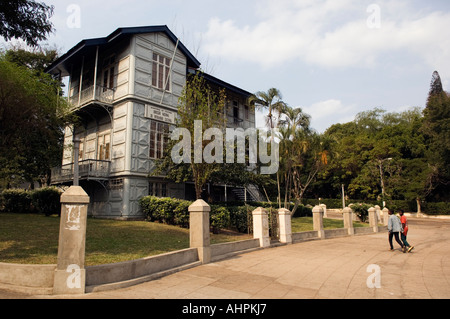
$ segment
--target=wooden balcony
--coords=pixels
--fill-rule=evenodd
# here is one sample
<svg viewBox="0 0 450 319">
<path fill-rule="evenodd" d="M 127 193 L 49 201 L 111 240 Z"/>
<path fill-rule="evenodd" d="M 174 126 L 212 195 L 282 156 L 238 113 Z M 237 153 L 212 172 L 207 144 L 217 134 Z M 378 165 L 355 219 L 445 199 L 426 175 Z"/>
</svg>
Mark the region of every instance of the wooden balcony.
<svg viewBox="0 0 450 319">
<path fill-rule="evenodd" d="M 79 162 L 79 180 L 108 180 L 110 173 L 110 167 L 111 163 L 110 161 L 94 160 L 85 160 Z M 73 181 L 74 164 L 73 163 L 54 168 L 53 167 L 51 174 L 51 184 L 60 184 L 67 183 Z"/>
<path fill-rule="evenodd" d="M 70 97 L 69 101 L 74 108 L 78 108 L 91 103 L 99 102 L 108 105 L 112 105 L 114 98 L 114 90 L 100 86 L 96 86 L 95 93 L 94 90 L 94 86 L 90 86 L 82 91 Z"/>
</svg>

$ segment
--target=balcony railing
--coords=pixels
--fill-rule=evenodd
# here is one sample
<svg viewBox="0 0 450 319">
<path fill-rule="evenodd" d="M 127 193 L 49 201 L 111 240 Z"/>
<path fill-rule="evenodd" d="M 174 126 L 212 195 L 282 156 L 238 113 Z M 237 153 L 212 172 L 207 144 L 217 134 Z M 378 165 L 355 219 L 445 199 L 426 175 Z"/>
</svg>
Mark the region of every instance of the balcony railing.
<svg viewBox="0 0 450 319">
<path fill-rule="evenodd" d="M 96 86 L 95 95 L 94 94 L 94 86 L 91 86 L 81 91 L 81 94 L 76 94 L 69 98 L 70 103 L 75 107 L 78 107 L 96 101 L 101 102 L 107 104 L 112 104 L 114 100 L 114 91 L 115 90 L 100 86 Z"/>
<path fill-rule="evenodd" d="M 79 162 L 79 180 L 87 180 L 91 179 L 104 180 L 109 178 L 111 161 L 93 160 L 85 160 Z M 51 182 L 53 184 L 64 183 L 72 181 L 73 179 L 74 164 L 72 163 L 57 167 L 52 169 Z"/>
</svg>

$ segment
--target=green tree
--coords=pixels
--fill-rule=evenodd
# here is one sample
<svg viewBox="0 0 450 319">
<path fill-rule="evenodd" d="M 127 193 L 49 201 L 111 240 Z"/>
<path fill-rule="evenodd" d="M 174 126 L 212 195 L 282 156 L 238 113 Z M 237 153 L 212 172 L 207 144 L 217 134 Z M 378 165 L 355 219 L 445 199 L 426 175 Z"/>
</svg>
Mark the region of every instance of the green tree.
<svg viewBox="0 0 450 319">
<path fill-rule="evenodd" d="M 178 104 L 178 117 L 176 126 L 185 130 L 189 133 L 188 146 L 189 150 L 183 149 L 183 154 L 175 154 L 183 157 L 184 161 L 175 164 L 172 157 L 172 150 L 178 143 L 173 141 L 165 155 L 164 159 L 158 162 L 155 169 L 151 174 L 167 174 L 167 178 L 171 179 L 178 182 L 192 180 L 194 181 L 196 197 L 198 199 L 202 198 L 203 186 L 212 180 L 214 174 L 221 170 L 220 164 L 216 163 L 208 163 L 203 157 L 204 152 L 206 147 L 216 140 L 217 136 L 210 140 L 203 140 L 205 131 L 211 128 L 216 128 L 223 133 L 226 125 L 226 118 L 224 113 L 226 100 L 225 91 L 213 92 L 200 73 L 193 75 L 189 75 Z M 220 143 L 221 150 L 216 147 L 213 155 L 222 156 L 216 152 L 223 151 L 223 143 Z M 201 127 L 196 126 L 196 121 L 200 121 Z M 196 154 L 200 154 L 202 158 L 197 158 Z M 183 135 L 183 141 L 187 137 Z M 190 161 L 186 164 L 187 159 Z"/>
<path fill-rule="evenodd" d="M 12 38 L 24 40 L 28 45 L 34 47 L 38 46 L 38 42 L 46 39 L 53 31 L 53 26 L 50 19 L 53 14 L 54 6 L 49 6 L 42 2 L 38 2 L 30 0 L 2 0 L 0 8 L 0 35 L 7 41 L 11 40 Z"/>
<path fill-rule="evenodd" d="M 254 95 L 249 98 L 249 103 L 254 106 L 258 109 L 263 110 L 268 109 L 268 114 L 266 118 L 266 124 L 270 131 L 271 139 L 273 139 L 275 135 L 273 130 L 278 126 L 281 116 L 284 112 L 288 105 L 282 100 L 282 96 L 281 91 L 275 88 L 270 88 L 267 92 L 259 91 Z M 277 199 L 279 207 L 281 208 L 281 194 L 280 175 L 279 170 L 276 174 L 277 181 L 278 199 Z M 274 119 L 274 113 L 277 113 L 278 117 Z"/>
<path fill-rule="evenodd" d="M 425 135 L 428 148 L 428 161 L 432 167 L 431 171 L 431 175 L 428 179 L 430 183 L 429 188 L 435 189 L 434 194 L 442 200 L 450 200 L 447 189 L 450 182 L 450 97 L 448 93 L 443 90 L 441 81 L 438 72 L 434 72 L 426 107 L 423 113 L 424 119 L 422 127 L 422 131 Z"/>
<path fill-rule="evenodd" d="M 66 123 L 67 102 L 58 95 L 59 83 L 46 74 L 36 75 L 34 71 L 6 60 L 5 56 L 1 53 L 0 58 L 0 176 L 3 186 L 10 186 L 26 181 L 33 185 L 35 181 L 45 184 L 50 176 L 50 168 L 59 163 L 63 145 L 63 128 Z"/>
</svg>

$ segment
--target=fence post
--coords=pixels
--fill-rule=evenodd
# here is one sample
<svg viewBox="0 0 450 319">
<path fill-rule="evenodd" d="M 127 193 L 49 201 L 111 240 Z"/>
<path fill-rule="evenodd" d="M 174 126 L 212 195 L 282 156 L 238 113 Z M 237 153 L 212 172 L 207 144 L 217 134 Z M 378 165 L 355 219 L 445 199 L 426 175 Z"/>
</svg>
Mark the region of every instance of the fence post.
<svg viewBox="0 0 450 319">
<path fill-rule="evenodd" d="M 280 235 L 280 242 L 283 243 L 291 244 L 292 242 L 292 235 L 291 218 L 292 214 L 289 210 L 282 208 L 278 210 Z"/>
<path fill-rule="evenodd" d="M 191 205 L 190 205 L 188 209 L 190 217 L 190 248 L 197 248 L 198 252 L 199 260 L 204 264 L 211 262 L 210 235 L 210 212 L 211 208 L 204 200 L 198 200 Z"/>
<path fill-rule="evenodd" d="M 53 293 L 57 295 L 60 294 L 84 294 L 86 281 L 85 262 L 86 222 L 87 224 L 87 211 L 90 198 L 80 186 L 72 186 L 66 192 L 61 195 L 61 212 L 59 238 L 57 262 L 54 278 Z"/>
<path fill-rule="evenodd" d="M 347 207 L 345 208 L 344 208 L 343 212 L 344 228 L 348 230 L 348 234 L 350 235 L 354 235 L 353 218 L 353 212 L 351 208 Z"/>
<path fill-rule="evenodd" d="M 326 238 L 325 237 L 325 234 L 323 226 L 323 208 L 319 206 L 315 206 L 312 211 L 313 213 L 313 221 L 314 231 L 317 231 L 318 233 L 318 237 L 322 239 Z"/>
<path fill-rule="evenodd" d="M 259 207 L 252 212 L 253 220 L 253 228 L 254 238 L 258 238 L 260 241 L 260 247 L 269 247 L 270 245 L 269 227 L 268 214 L 267 210 L 261 207 Z"/>
<path fill-rule="evenodd" d="M 385 207 L 385 209 L 384 207 L 382 211 L 383 215 L 383 223 L 386 227 L 388 225 L 389 215 L 389 209 Z"/>
<path fill-rule="evenodd" d="M 369 224 L 372 228 L 374 232 L 378 232 L 378 222 L 376 212 L 376 208 L 372 207 L 368 209 L 369 215 Z"/>
<path fill-rule="evenodd" d="M 320 204 L 320 207 L 324 208 L 323 209 L 323 217 L 325 218 L 329 217 L 327 215 L 327 208 L 326 204 Z"/>
<path fill-rule="evenodd" d="M 379 224 L 383 223 L 383 221 L 381 215 L 381 207 L 378 205 L 375 206 L 377 219 L 378 223 L 381 223 Z"/>
</svg>

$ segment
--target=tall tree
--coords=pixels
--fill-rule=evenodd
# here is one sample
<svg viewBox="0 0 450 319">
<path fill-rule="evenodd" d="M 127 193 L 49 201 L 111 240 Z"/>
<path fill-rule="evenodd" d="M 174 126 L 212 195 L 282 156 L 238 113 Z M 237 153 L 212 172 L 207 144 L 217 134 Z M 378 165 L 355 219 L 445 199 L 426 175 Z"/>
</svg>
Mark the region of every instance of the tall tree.
<svg viewBox="0 0 450 319">
<path fill-rule="evenodd" d="M 26 181 L 33 185 L 35 181 L 46 183 L 50 175 L 50 168 L 59 164 L 62 152 L 63 138 L 63 128 L 66 124 L 66 117 L 67 105 L 64 99 L 60 98 L 58 94 L 59 86 L 48 74 L 35 75 L 34 71 L 6 60 L 4 55 L 0 55 L 0 176 L 3 186 L 13 185 Z"/>
<path fill-rule="evenodd" d="M 274 137 L 274 128 L 278 126 L 281 114 L 283 113 L 287 106 L 287 104 L 282 100 L 282 96 L 281 91 L 275 88 L 270 88 L 267 92 L 259 91 L 254 95 L 249 98 L 249 102 L 251 105 L 255 105 L 257 109 L 268 109 L 268 114 L 266 118 L 266 124 L 270 130 L 271 138 L 272 140 Z M 278 203 L 280 209 L 281 207 L 281 195 L 280 174 L 278 170 L 276 174 L 277 179 L 278 197 Z M 274 119 L 274 113 L 278 113 L 278 117 Z"/>
<path fill-rule="evenodd" d="M 426 107 L 423 113 L 424 115 L 422 130 L 426 138 L 429 149 L 428 156 L 428 162 L 433 166 L 432 175 L 429 179 L 432 188 L 437 188 L 437 192 L 443 200 L 448 200 L 450 197 L 445 190 L 450 183 L 450 97 L 448 93 L 443 90 L 442 84 L 438 73 L 434 71 Z"/>
<path fill-rule="evenodd" d="M 202 198 L 203 188 L 207 183 L 212 181 L 214 174 L 219 172 L 223 167 L 216 160 L 221 158 L 223 161 L 223 136 L 221 142 L 216 144 L 213 142 L 218 142 L 218 136 L 213 134 L 210 139 L 205 138 L 205 132 L 209 129 L 215 129 L 218 134 L 223 134 L 225 128 L 226 118 L 224 114 L 226 98 L 224 89 L 218 92 L 214 92 L 209 86 L 200 73 L 188 77 L 178 104 L 178 110 L 177 129 L 179 129 L 181 142 L 172 141 L 163 159 L 157 162 L 155 168 L 151 173 L 152 175 L 164 173 L 168 178 L 177 182 L 193 180 L 197 199 Z M 204 157 L 204 153 L 212 155 L 210 160 Z M 180 158 L 174 161 L 174 156 Z M 209 153 L 205 151 L 208 147 Z"/>
<path fill-rule="evenodd" d="M 35 47 L 38 46 L 39 41 L 46 40 L 49 35 L 53 32 L 53 25 L 50 21 L 50 19 L 53 14 L 54 6 L 49 6 L 42 2 L 38 2 L 31 0 L 2 0 L 0 8 L 0 35 L 4 37 L 4 39 L 8 41 L 13 38 L 17 39 L 21 39 L 25 41 L 27 45 Z"/>
</svg>

